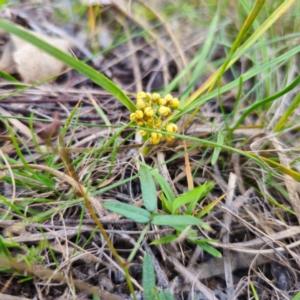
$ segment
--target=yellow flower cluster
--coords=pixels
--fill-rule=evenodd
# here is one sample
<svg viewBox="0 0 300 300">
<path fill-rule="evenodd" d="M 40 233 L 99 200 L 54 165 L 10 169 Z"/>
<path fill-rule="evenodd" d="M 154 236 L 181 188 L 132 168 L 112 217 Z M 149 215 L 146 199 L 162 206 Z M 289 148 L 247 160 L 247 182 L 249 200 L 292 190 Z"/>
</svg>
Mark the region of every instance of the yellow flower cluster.
<svg viewBox="0 0 300 300">
<path fill-rule="evenodd" d="M 143 92 L 138 92 L 136 100 L 136 104 L 137 110 L 130 115 L 130 120 L 135 122 L 139 126 L 144 126 L 146 130 L 140 130 L 140 134 L 143 136 L 149 136 L 149 141 L 153 144 L 157 144 L 162 140 L 163 134 L 153 132 L 149 133 L 146 128 L 166 131 L 170 133 L 176 133 L 178 129 L 177 125 L 173 123 L 164 124 L 164 119 L 171 114 L 172 110 L 178 108 L 179 104 L 179 100 L 176 98 L 174 98 L 169 94 L 162 98 L 157 92 L 152 94 Z M 165 134 L 165 138 L 168 142 L 175 138 Z"/>
</svg>

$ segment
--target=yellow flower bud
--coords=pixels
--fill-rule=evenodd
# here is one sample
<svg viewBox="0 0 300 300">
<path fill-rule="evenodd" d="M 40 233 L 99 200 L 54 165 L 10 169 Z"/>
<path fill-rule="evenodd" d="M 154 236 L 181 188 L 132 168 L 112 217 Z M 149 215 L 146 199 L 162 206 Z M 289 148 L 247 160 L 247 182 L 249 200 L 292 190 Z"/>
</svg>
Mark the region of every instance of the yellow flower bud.
<svg viewBox="0 0 300 300">
<path fill-rule="evenodd" d="M 166 141 L 169 142 L 170 142 L 176 138 L 172 136 L 165 136 Z"/>
<path fill-rule="evenodd" d="M 174 98 L 170 101 L 169 106 L 170 107 L 175 109 L 178 108 L 179 104 L 179 102 L 178 98 Z"/>
<path fill-rule="evenodd" d="M 143 126 L 144 124 L 144 122 L 140 120 L 137 120 L 136 123 L 138 126 Z"/>
<path fill-rule="evenodd" d="M 170 133 L 175 133 L 179 130 L 178 129 L 177 125 L 173 123 L 169 123 L 166 127 L 166 131 Z"/>
<path fill-rule="evenodd" d="M 160 94 L 156 93 L 153 93 L 152 96 L 152 100 L 156 101 L 157 100 L 160 98 Z"/>
<path fill-rule="evenodd" d="M 166 103 L 168 104 L 173 98 L 171 94 L 167 94 L 165 97 Z"/>
<path fill-rule="evenodd" d="M 151 132 L 151 137 L 154 139 L 161 139 L 162 138 L 162 134 L 161 133 Z"/>
<path fill-rule="evenodd" d="M 159 144 L 160 140 L 160 138 L 156 138 L 150 137 L 149 141 L 151 142 L 149 143 L 155 144 Z"/>
<path fill-rule="evenodd" d="M 137 94 L 137 99 L 145 99 L 146 97 L 146 93 L 142 91 Z"/>
<path fill-rule="evenodd" d="M 145 130 L 141 130 L 139 131 L 141 135 L 141 136 L 145 136 L 149 133 Z"/>
<path fill-rule="evenodd" d="M 163 116 L 168 116 L 170 113 L 170 108 L 165 106 L 160 106 L 158 110 L 158 113 Z"/>
<path fill-rule="evenodd" d="M 143 109 L 147 106 L 146 105 L 145 101 L 141 100 L 138 100 L 136 106 L 138 107 L 136 108 Z"/>
<path fill-rule="evenodd" d="M 130 116 L 130 120 L 132 121 L 136 120 L 136 114 L 135 113 L 131 113 Z"/>
<path fill-rule="evenodd" d="M 154 114 L 154 110 L 150 107 L 145 107 L 144 112 L 147 117 L 152 117 Z"/>
<path fill-rule="evenodd" d="M 166 103 L 166 102 L 165 98 L 159 98 L 158 100 L 158 104 L 161 106 L 165 105 Z"/>
<path fill-rule="evenodd" d="M 135 113 L 136 119 L 142 119 L 144 115 L 143 111 L 139 110 L 135 110 L 137 111 Z"/>
<path fill-rule="evenodd" d="M 149 102 L 152 100 L 152 95 L 150 93 L 146 93 L 146 101 Z"/>
</svg>

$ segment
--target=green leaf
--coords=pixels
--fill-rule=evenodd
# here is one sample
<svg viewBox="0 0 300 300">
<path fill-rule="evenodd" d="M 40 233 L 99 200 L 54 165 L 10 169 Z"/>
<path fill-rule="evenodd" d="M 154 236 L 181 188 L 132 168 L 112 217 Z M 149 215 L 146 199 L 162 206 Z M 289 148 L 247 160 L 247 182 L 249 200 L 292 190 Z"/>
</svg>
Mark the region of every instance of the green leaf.
<svg viewBox="0 0 300 300">
<path fill-rule="evenodd" d="M 164 177 L 155 170 L 151 170 L 151 173 L 154 178 L 161 188 L 163 192 L 164 192 L 167 199 L 170 203 L 173 203 L 174 199 L 175 201 L 175 196 L 172 190 L 167 182 Z"/>
<path fill-rule="evenodd" d="M 194 229 L 190 228 L 187 233 L 186 236 L 190 239 L 194 239 L 198 237 L 198 235 L 196 231 Z M 211 230 L 212 229 L 208 226 L 209 229 L 207 230 Z M 207 224 L 203 222 L 203 224 L 207 225 Z"/>
<path fill-rule="evenodd" d="M 119 202 L 111 201 L 107 202 L 106 201 L 103 205 L 105 208 L 124 216 L 136 222 L 141 223 L 147 223 L 149 222 L 151 217 L 150 213 L 146 210 L 135 206 Z"/>
<path fill-rule="evenodd" d="M 298 75 L 292 83 L 285 88 L 283 89 L 279 92 L 262 100 L 258 101 L 257 101 L 251 105 L 247 106 L 247 108 L 245 112 L 242 115 L 231 129 L 231 131 L 234 131 L 244 120 L 250 113 L 254 111 L 261 106 L 266 105 L 266 104 L 275 100 L 284 95 L 299 85 L 300 81 L 300 75 Z"/>
<path fill-rule="evenodd" d="M 204 243 L 215 243 L 219 241 L 220 240 L 206 238 L 200 239 L 196 238 L 198 239 L 191 240 L 194 241 L 195 240 L 199 242 L 199 243 L 203 242 Z"/>
<path fill-rule="evenodd" d="M 144 204 L 147 210 L 151 212 L 155 211 L 157 208 L 157 198 L 155 182 L 154 181 L 150 171 L 147 167 L 141 164 L 140 167 L 139 173 L 140 175 L 141 187 Z"/>
<path fill-rule="evenodd" d="M 203 222 L 200 220 L 192 216 L 172 215 L 170 215 L 154 214 L 151 223 L 155 225 L 167 225 L 171 226 L 176 225 L 198 225 L 200 226 Z"/>
<path fill-rule="evenodd" d="M 185 204 L 195 201 L 197 202 L 201 196 L 207 188 L 206 184 L 201 186 L 197 187 L 192 190 L 188 191 L 185 193 L 177 197 L 173 203 L 173 208 L 172 213 L 175 213 L 179 207 L 183 206 Z"/>
<path fill-rule="evenodd" d="M 212 157 L 211 163 L 213 166 L 217 162 L 219 155 L 221 151 L 221 148 L 220 147 L 216 147 L 214 150 Z M 218 144 L 222 146 L 224 142 L 224 135 L 223 135 L 221 130 L 220 129 L 218 133 L 217 144 Z"/>
<path fill-rule="evenodd" d="M 291 299 L 294 300 L 299 300 L 300 298 L 300 291 Z"/>
<path fill-rule="evenodd" d="M 181 232 L 185 230 L 186 226 L 182 225 L 181 225 L 171 224 L 173 225 L 169 225 L 178 231 Z M 204 229 L 210 231 L 213 229 L 206 223 L 199 219 L 200 225 L 198 226 L 200 226 Z M 188 235 L 189 237 L 189 234 Z"/>
<path fill-rule="evenodd" d="M 197 244 L 198 245 L 205 251 L 215 257 L 220 258 L 222 257 L 222 254 L 217 250 L 202 240 L 193 240 L 192 242 Z"/>
<path fill-rule="evenodd" d="M 192 215 L 195 209 L 195 207 L 198 201 L 202 199 L 208 195 L 214 186 L 214 182 L 212 181 L 210 182 L 208 182 L 204 183 L 200 188 L 199 186 L 200 193 L 199 197 L 194 199 L 195 200 L 191 201 L 187 209 L 186 214 L 191 215 Z"/>
<path fill-rule="evenodd" d="M 289 105 L 285 110 L 282 116 L 278 122 L 273 130 L 275 132 L 277 132 L 283 128 L 286 122 L 291 114 L 295 113 L 296 108 L 299 106 L 300 100 L 300 93 L 298 93 L 291 103 Z"/>
<path fill-rule="evenodd" d="M 250 283 L 251 291 L 252 291 L 254 298 L 254 300 L 259 300 L 259 298 L 255 288 L 253 284 L 252 283 L 251 281 Z M 294 296 L 294 298 L 291 300 L 295 300 L 295 298 Z M 300 299 L 298 298 L 296 298 L 296 299 Z"/>
<path fill-rule="evenodd" d="M 213 207 L 224 198 L 226 194 L 224 194 L 222 195 L 218 198 L 209 204 L 200 211 L 196 216 L 197 218 L 201 218 L 202 217 L 212 210 Z"/>
<path fill-rule="evenodd" d="M 159 294 L 160 300 L 175 300 L 175 299 L 169 291 L 165 290 L 161 291 Z"/>
<path fill-rule="evenodd" d="M 152 242 L 151 241 L 151 245 L 165 244 L 170 243 L 175 240 L 178 236 L 176 235 L 170 235 L 165 237 L 164 237 L 156 240 Z"/>
<path fill-rule="evenodd" d="M 117 98 L 125 107 L 132 112 L 133 112 L 137 109 L 133 103 L 120 88 L 105 76 L 83 62 L 56 48 L 35 36 L 28 31 L 10 22 L 0 18 L 0 28 L 11 34 L 13 34 L 26 41 L 34 45 L 54 57 L 63 62 L 70 67 L 76 70 L 85 76 L 93 81 L 107 91 Z"/>
<path fill-rule="evenodd" d="M 5 255 L 7 258 L 11 258 L 11 256 L 6 246 L 6 243 L 3 237 L 0 234 L 0 253 L 1 255 Z"/>
<path fill-rule="evenodd" d="M 233 55 L 240 45 L 245 38 L 253 23 L 257 17 L 257 16 L 261 10 L 266 0 L 258 0 L 260 1 L 256 1 L 251 11 L 242 27 L 239 32 L 227 56 L 225 61 L 220 69 L 217 71 L 215 79 L 211 86 L 210 85 L 209 91 L 211 91 L 214 87 L 217 82 L 219 82 L 224 73 L 231 61 Z M 250 38 L 249 38 L 247 42 L 249 42 Z"/>
<path fill-rule="evenodd" d="M 144 289 L 144 296 L 146 300 L 153 300 L 154 298 L 154 291 L 156 287 L 155 282 L 155 276 L 154 269 L 151 257 L 148 253 L 146 253 L 143 261 L 142 280 L 142 285 Z"/>
<path fill-rule="evenodd" d="M 3 71 L 0 70 L 0 76 L 9 81 L 13 83 L 20 83 L 15 85 L 17 87 L 21 87 L 19 88 L 23 87 L 23 86 L 20 81 L 19 81 L 14 77 L 12 75 L 8 74 Z"/>
<path fill-rule="evenodd" d="M 172 208 L 171 204 L 166 198 L 164 194 L 165 193 L 161 193 L 162 208 L 166 213 L 170 213 L 172 212 Z"/>
</svg>

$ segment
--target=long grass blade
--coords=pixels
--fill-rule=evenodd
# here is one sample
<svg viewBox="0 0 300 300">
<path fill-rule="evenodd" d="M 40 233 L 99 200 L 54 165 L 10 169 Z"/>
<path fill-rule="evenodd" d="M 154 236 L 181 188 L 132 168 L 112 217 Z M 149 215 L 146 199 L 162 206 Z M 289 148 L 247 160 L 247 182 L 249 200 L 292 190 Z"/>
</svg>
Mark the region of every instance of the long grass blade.
<svg viewBox="0 0 300 300">
<path fill-rule="evenodd" d="M 70 67 L 76 70 L 84 75 L 93 81 L 107 91 L 117 98 L 120 102 L 132 112 L 136 109 L 133 103 L 118 86 L 102 74 L 94 69 L 83 62 L 78 60 L 53 46 L 38 38 L 32 34 L 28 31 L 14 24 L 3 19 L 0 19 L 0 28 L 23 39 L 32 44 L 63 62 Z"/>
</svg>

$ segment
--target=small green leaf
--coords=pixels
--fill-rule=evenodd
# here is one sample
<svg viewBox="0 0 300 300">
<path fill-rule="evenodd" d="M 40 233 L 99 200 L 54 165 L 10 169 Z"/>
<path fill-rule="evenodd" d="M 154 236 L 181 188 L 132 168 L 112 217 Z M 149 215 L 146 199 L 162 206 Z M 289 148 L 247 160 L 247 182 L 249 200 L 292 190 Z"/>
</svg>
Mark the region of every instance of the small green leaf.
<svg viewBox="0 0 300 300">
<path fill-rule="evenodd" d="M 221 151 L 221 148 L 220 147 L 216 147 L 214 150 L 212 157 L 211 163 L 213 166 L 217 162 L 219 155 Z M 224 136 L 221 130 L 219 130 L 218 134 L 217 143 L 222 146 L 224 142 Z"/>
<path fill-rule="evenodd" d="M 141 164 L 139 172 L 140 174 L 141 187 L 144 204 L 147 210 L 151 212 L 155 211 L 157 208 L 157 198 L 155 182 L 154 181 L 150 171 L 147 167 Z"/>
<path fill-rule="evenodd" d="M 20 81 L 19 81 L 14 77 L 12 75 L 8 74 L 3 71 L 0 70 L 0 76 L 7 80 L 8 81 L 12 82 L 13 83 L 20 83 L 15 85 L 15 86 L 20 88 L 24 87 L 23 86 Z"/>
<path fill-rule="evenodd" d="M 169 291 L 165 290 L 161 291 L 159 294 L 160 300 L 175 300 L 175 299 Z"/>
<path fill-rule="evenodd" d="M 178 236 L 176 235 L 170 235 L 165 237 L 164 237 L 156 240 L 152 242 L 151 241 L 151 245 L 165 244 L 170 243 L 175 240 Z"/>
<path fill-rule="evenodd" d="M 172 204 L 175 199 L 175 196 L 172 190 L 167 182 L 164 177 L 155 170 L 151 170 L 151 173 L 153 177 L 154 177 L 156 181 L 159 185 L 164 193 L 168 201 Z"/>
<path fill-rule="evenodd" d="M 171 204 L 166 198 L 164 194 L 165 193 L 161 193 L 162 209 L 167 213 L 171 213 L 172 209 Z"/>
<path fill-rule="evenodd" d="M 210 231 L 212 231 L 212 228 L 206 223 L 199 219 L 200 225 L 198 226 L 200 226 L 204 229 Z M 185 230 L 186 226 L 182 225 L 178 225 L 172 224 L 173 225 L 169 225 L 180 232 L 183 232 L 181 231 Z"/>
<path fill-rule="evenodd" d="M 226 194 L 224 194 L 209 204 L 200 211 L 196 216 L 197 218 L 201 218 L 202 217 L 212 210 L 213 207 L 224 198 Z"/>
<path fill-rule="evenodd" d="M 300 298 L 300 291 L 291 299 L 292 300 L 299 300 Z"/>
<path fill-rule="evenodd" d="M 219 241 L 215 239 L 204 238 L 202 239 L 194 239 L 193 242 L 195 240 L 199 243 L 215 243 Z"/>
<path fill-rule="evenodd" d="M 111 201 L 107 202 L 106 201 L 103 205 L 105 208 L 124 216 L 136 222 L 141 223 L 147 223 L 149 222 L 151 217 L 150 213 L 146 210 L 135 206 L 119 202 Z"/>
<path fill-rule="evenodd" d="M 202 240 L 193 240 L 192 242 L 197 244 L 198 245 L 205 251 L 215 257 L 220 258 L 222 257 L 222 254 L 217 250 Z"/>
<path fill-rule="evenodd" d="M 190 203 L 187 209 L 186 214 L 188 215 L 192 215 L 195 209 L 196 205 L 199 201 L 200 200 L 206 197 L 210 192 L 214 186 L 214 182 L 212 181 L 210 182 L 206 182 L 200 187 L 199 188 L 199 194 L 198 199 L 196 196 Z"/>
<path fill-rule="evenodd" d="M 155 225 L 167 225 L 171 226 L 176 225 L 201 225 L 203 222 L 200 220 L 192 216 L 172 215 L 165 215 L 158 214 L 154 215 L 152 220 L 151 223 Z"/>
<path fill-rule="evenodd" d="M 186 236 L 191 239 L 194 239 L 198 237 L 198 235 L 196 231 L 194 229 L 190 228 L 191 229 L 187 232 Z M 203 223 L 203 224 L 207 225 L 204 223 Z"/>
<path fill-rule="evenodd" d="M 11 256 L 6 246 L 6 243 L 3 237 L 0 234 L 0 253 L 1 255 L 5 255 L 7 258 L 11 258 Z"/>
<path fill-rule="evenodd" d="M 143 261 L 142 280 L 142 285 L 144 289 L 144 296 L 146 300 L 153 300 L 154 298 L 154 291 L 156 286 L 155 283 L 155 274 L 153 265 L 151 257 L 148 253 L 146 253 Z"/>
<path fill-rule="evenodd" d="M 202 195 L 208 188 L 208 186 L 204 184 L 204 185 L 197 187 L 192 190 L 188 191 L 185 193 L 177 197 L 173 203 L 173 208 L 172 213 L 175 213 L 177 209 L 185 204 L 189 203 L 192 201 L 194 202 L 195 200 L 197 204 L 197 202 Z"/>
<path fill-rule="evenodd" d="M 254 297 L 254 300 L 259 300 L 259 298 L 255 288 L 252 282 L 250 282 L 250 286 Z M 295 300 L 300 298 L 299 297 L 295 299 L 295 297 L 291 300 Z M 300 294 L 299 295 L 300 297 Z"/>
</svg>

